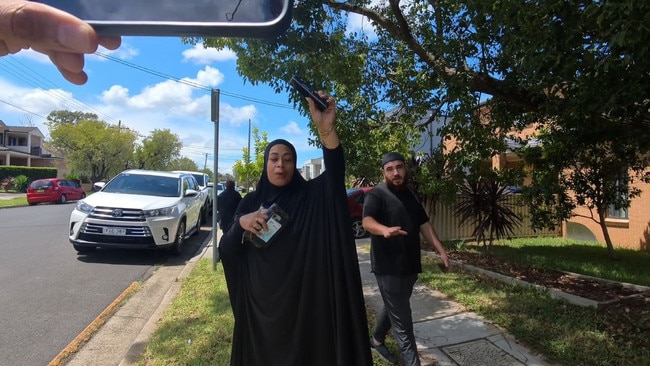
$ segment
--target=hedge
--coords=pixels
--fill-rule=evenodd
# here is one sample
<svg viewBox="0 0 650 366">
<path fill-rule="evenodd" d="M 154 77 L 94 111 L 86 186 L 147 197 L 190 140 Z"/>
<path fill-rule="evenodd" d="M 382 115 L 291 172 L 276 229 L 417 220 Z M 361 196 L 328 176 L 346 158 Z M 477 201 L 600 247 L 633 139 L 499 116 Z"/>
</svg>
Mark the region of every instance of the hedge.
<svg viewBox="0 0 650 366">
<path fill-rule="evenodd" d="M 14 166 L 0 166 L 0 182 L 6 178 L 11 177 L 16 177 L 20 175 L 24 175 L 28 177 L 30 182 L 37 179 L 52 178 L 57 178 L 57 168 L 45 167 L 36 167 Z"/>
</svg>

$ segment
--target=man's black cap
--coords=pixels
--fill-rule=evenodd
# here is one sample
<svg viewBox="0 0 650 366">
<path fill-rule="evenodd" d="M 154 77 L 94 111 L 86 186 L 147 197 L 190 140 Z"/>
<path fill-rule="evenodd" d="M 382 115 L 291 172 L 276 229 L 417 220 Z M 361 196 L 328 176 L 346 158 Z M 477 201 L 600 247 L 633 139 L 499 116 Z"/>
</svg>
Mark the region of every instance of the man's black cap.
<svg viewBox="0 0 650 366">
<path fill-rule="evenodd" d="M 398 160 L 405 162 L 406 161 L 404 157 L 400 153 L 394 152 L 389 152 L 384 155 L 382 159 L 382 169 L 387 163 Z"/>
</svg>

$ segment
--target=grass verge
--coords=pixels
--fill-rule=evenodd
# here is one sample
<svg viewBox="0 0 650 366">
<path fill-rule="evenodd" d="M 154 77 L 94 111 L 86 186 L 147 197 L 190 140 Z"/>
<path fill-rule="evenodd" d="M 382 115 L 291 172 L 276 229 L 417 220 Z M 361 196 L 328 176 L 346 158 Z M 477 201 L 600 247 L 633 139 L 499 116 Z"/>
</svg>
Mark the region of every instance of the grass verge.
<svg viewBox="0 0 650 366">
<path fill-rule="evenodd" d="M 560 365 L 583 366 L 625 366 L 650 365 L 650 347 L 639 346 L 647 343 L 650 335 L 647 329 L 631 334 L 610 334 L 606 326 L 607 320 L 597 309 L 580 307 L 552 299 L 544 293 L 505 284 L 468 273 L 441 273 L 433 260 L 423 258 L 424 271 L 419 278 L 422 282 L 445 294 L 503 328 L 520 341 L 542 354 L 550 361 Z M 222 269 L 212 270 L 211 260 L 201 259 L 188 278 L 184 280 L 180 293 L 161 320 L 138 365 L 228 365 L 232 337 L 233 319 Z M 600 261 L 603 253 L 590 247 L 583 248 L 581 243 L 568 243 L 564 253 L 554 239 L 548 238 L 534 245 L 530 242 L 517 244 L 518 250 L 503 248 L 495 250 L 510 253 L 520 261 L 522 257 L 557 269 L 552 259 L 540 259 L 536 253 L 548 253 L 550 257 L 566 258 L 567 266 L 589 261 L 590 273 L 583 274 L 617 273 L 635 283 L 646 277 L 650 263 L 644 253 L 633 252 L 646 259 L 638 261 L 624 257 L 619 268 L 612 271 L 606 267 L 611 266 L 610 260 Z M 386 344 L 395 354 L 397 349 L 390 336 Z M 374 324 L 375 315 L 369 309 L 368 316 L 370 329 Z M 375 356 L 375 365 L 387 365 Z M 571 254 L 576 251 L 584 257 Z"/>
<path fill-rule="evenodd" d="M 0 207 L 7 207 L 22 206 L 26 206 L 27 204 L 27 199 L 24 197 L 20 197 L 18 198 L 14 198 L 5 200 L 3 199 L 0 200 Z"/>
</svg>

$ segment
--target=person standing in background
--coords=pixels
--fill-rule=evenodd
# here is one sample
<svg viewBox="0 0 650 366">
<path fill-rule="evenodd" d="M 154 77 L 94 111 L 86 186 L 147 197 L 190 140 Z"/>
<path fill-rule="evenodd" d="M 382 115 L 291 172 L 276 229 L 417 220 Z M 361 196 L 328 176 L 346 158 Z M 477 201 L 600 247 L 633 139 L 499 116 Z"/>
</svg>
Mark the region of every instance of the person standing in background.
<svg viewBox="0 0 650 366">
<path fill-rule="evenodd" d="M 421 260 L 420 235 L 438 252 L 444 264 L 445 268 L 449 268 L 449 260 L 442 244 L 433 228 L 425 211 L 417 197 L 407 185 L 407 167 L 404 157 L 395 151 L 384 155 L 382 161 L 382 173 L 384 181 L 365 195 L 362 225 L 371 235 L 371 267 L 377 281 L 384 305 L 377 318 L 377 322 L 370 340 L 372 350 L 388 363 L 397 364 L 397 360 L 384 345 L 385 338 L 392 327 L 405 366 L 420 366 L 414 334 L 410 298 L 419 273 L 422 272 Z"/>
<path fill-rule="evenodd" d="M 235 191 L 235 182 L 231 180 L 227 180 L 225 184 L 224 191 L 219 194 L 217 198 L 218 220 L 220 229 L 224 232 L 228 230 L 232 224 L 235 212 L 242 198 L 239 192 Z"/>
</svg>

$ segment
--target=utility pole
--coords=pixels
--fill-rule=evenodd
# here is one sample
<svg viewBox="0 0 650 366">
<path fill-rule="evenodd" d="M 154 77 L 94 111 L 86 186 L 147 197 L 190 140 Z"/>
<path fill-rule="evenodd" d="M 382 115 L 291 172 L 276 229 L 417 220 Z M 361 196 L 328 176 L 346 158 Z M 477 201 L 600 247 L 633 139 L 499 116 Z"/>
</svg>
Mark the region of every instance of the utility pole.
<svg viewBox="0 0 650 366">
<path fill-rule="evenodd" d="M 251 119 L 249 119 L 248 132 L 248 155 L 247 168 L 251 161 L 251 149 L 250 145 L 251 141 Z M 250 179 L 251 177 L 247 175 L 246 180 L 246 192 L 247 194 L 250 190 Z"/>
<path fill-rule="evenodd" d="M 207 163 L 208 153 L 205 153 L 205 158 L 203 171 L 204 169 L 204 172 L 207 167 Z"/>
<path fill-rule="evenodd" d="M 217 220 L 218 214 L 217 193 L 218 165 L 219 125 L 219 103 L 220 89 L 212 89 L 211 94 L 211 120 L 214 124 L 214 164 L 213 168 L 214 172 L 213 185 L 213 196 L 212 229 L 212 236 L 213 258 L 212 265 L 214 271 L 216 267 L 219 260 L 219 255 L 217 237 L 218 224 Z"/>
</svg>

